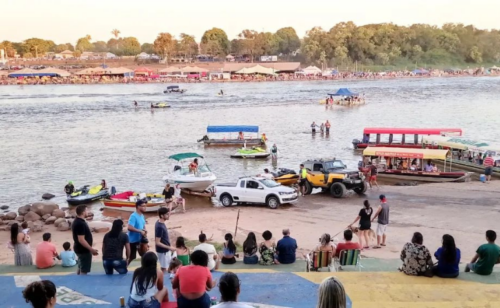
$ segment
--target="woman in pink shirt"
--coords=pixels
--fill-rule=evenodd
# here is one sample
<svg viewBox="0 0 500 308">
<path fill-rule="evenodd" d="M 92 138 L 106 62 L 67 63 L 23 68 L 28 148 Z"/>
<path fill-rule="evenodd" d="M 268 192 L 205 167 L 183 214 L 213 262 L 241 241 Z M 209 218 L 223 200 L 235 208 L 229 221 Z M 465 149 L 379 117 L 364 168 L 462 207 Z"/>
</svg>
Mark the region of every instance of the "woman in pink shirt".
<svg viewBox="0 0 500 308">
<path fill-rule="evenodd" d="M 207 267 L 208 263 L 208 256 L 204 251 L 198 250 L 191 253 L 191 259 L 192 265 L 180 267 L 175 277 L 172 282 L 172 288 L 180 290 L 177 299 L 178 308 L 187 308 L 191 307 L 204 308 L 210 308 L 210 297 L 206 291 L 208 291 L 215 287 L 216 283 L 212 278 L 210 271 Z"/>
</svg>

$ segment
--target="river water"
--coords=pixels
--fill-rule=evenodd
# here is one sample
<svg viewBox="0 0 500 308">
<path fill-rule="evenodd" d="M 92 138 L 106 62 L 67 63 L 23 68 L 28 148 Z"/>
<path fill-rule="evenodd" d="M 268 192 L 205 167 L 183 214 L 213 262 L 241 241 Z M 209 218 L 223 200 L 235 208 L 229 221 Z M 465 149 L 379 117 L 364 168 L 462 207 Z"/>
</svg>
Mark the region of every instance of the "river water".
<svg viewBox="0 0 500 308">
<path fill-rule="evenodd" d="M 63 201 L 63 188 L 68 180 L 73 180 L 76 186 L 99 183 L 102 178 L 119 191 L 131 189 L 138 191 L 159 192 L 163 189 L 162 178 L 170 166 L 167 162 L 167 155 L 193 151 L 203 154 L 220 181 L 232 181 L 243 175 L 254 175 L 271 166 L 271 161 L 238 160 L 229 158 L 236 148 L 206 148 L 195 141 L 205 135 L 206 125 L 257 125 L 279 149 L 278 167 L 298 169 L 299 163 L 308 158 L 335 157 L 342 159 L 350 167 L 356 167 L 359 156 L 352 151 L 352 139 L 362 137 L 362 128 L 370 126 L 399 127 L 459 127 L 464 129 L 465 136 L 492 142 L 499 138 L 500 96 L 500 79 L 488 77 L 477 78 L 469 77 L 338 82 L 334 81 L 264 83 L 182 84 L 189 91 L 183 95 L 162 93 L 166 85 L 160 84 L 9 86 L 0 86 L 0 190 L 2 194 L 0 205 L 8 205 L 13 208 L 39 200 L 43 193 L 49 192 L 57 195 L 56 201 Z M 317 103 L 329 92 L 335 91 L 340 87 L 347 87 L 354 91 L 365 94 L 367 105 L 353 108 L 337 107 L 328 109 Z M 319 124 L 327 119 L 333 124 L 329 137 L 311 135 L 309 126 L 314 121 Z M 150 111 L 150 102 L 169 102 L 173 108 Z M 220 97 L 215 95 L 221 88 L 228 96 Z M 133 108 L 132 101 L 137 100 L 142 108 Z"/>
</svg>

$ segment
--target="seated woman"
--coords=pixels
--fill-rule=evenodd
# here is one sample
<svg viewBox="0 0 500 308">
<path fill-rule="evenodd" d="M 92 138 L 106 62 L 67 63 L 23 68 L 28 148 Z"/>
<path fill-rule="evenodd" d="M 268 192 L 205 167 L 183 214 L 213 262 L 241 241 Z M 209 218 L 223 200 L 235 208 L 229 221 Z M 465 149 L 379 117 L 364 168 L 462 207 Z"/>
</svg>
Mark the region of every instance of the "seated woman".
<svg viewBox="0 0 500 308">
<path fill-rule="evenodd" d="M 188 248 L 186 247 L 185 243 L 185 239 L 182 237 L 178 237 L 176 241 L 176 245 L 175 246 L 176 250 L 175 253 L 175 257 L 180 261 L 183 266 L 186 266 L 190 264 L 190 260 L 189 255 L 190 257 L 190 252 Z"/>
<path fill-rule="evenodd" d="M 223 245 L 223 250 L 221 253 L 221 263 L 224 264 L 232 264 L 236 263 L 236 257 L 235 259 L 236 253 L 236 247 L 233 241 L 233 236 L 229 233 L 228 232 L 225 236 L 225 242 Z"/>
<path fill-rule="evenodd" d="M 100 185 L 102 186 L 101 190 L 107 189 L 107 187 L 106 182 L 103 178 Z"/>
<path fill-rule="evenodd" d="M 320 245 L 319 245 L 312 251 L 309 254 L 312 263 L 313 259 L 313 253 L 315 252 L 319 252 L 323 251 L 327 252 L 331 252 L 330 256 L 330 260 L 328 260 L 328 264 L 330 264 L 331 259 L 335 256 L 336 249 L 335 248 L 331 243 L 331 239 L 330 235 L 325 233 L 321 236 L 320 241 Z M 310 268 L 314 268 L 314 264 L 310 264 Z"/>
<path fill-rule="evenodd" d="M 256 237 L 254 233 L 250 232 L 247 237 L 243 244 L 243 248 L 244 256 L 243 260 L 244 264 L 256 264 L 258 263 L 257 246 Z"/>
<path fill-rule="evenodd" d="M 198 170 L 198 160 L 196 157 L 191 164 L 190 162 L 189 169 L 189 171 L 192 173 L 196 174 Z"/>
<path fill-rule="evenodd" d="M 400 257 L 403 262 L 403 264 L 399 270 L 403 272 L 408 275 L 419 276 L 427 276 L 429 271 L 433 266 L 432 258 L 430 253 L 428 249 L 423 245 L 423 235 L 419 232 L 415 232 L 411 242 L 405 244 L 402 251 Z"/>
<path fill-rule="evenodd" d="M 219 282 L 219 290 L 221 294 L 221 300 L 218 305 L 212 306 L 215 308 L 251 308 L 253 307 L 242 303 L 238 303 L 238 296 L 240 293 L 240 288 L 241 284 L 239 279 L 238 279 L 237 275 L 231 272 L 226 272 L 228 273 L 223 274 Z"/>
<path fill-rule="evenodd" d="M 31 303 L 34 308 L 54 308 L 56 305 L 56 288 L 53 282 L 48 280 L 42 280 L 30 283 L 23 291 L 23 296 L 27 303 Z"/>
<path fill-rule="evenodd" d="M 212 279 L 211 273 L 207 267 L 208 263 L 208 254 L 201 250 L 197 250 L 192 253 L 191 258 L 192 265 L 187 266 L 183 266 L 178 269 L 175 277 L 172 281 L 172 288 L 179 290 L 177 300 L 178 308 L 188 308 L 192 307 L 203 308 L 209 308 L 211 304 L 210 297 L 207 292 L 214 288 L 216 284 Z"/>
<path fill-rule="evenodd" d="M 144 254 L 141 259 L 141 267 L 137 268 L 134 272 L 130 290 L 130 296 L 127 303 L 129 308 L 160 308 L 163 301 L 168 301 L 168 292 L 167 288 L 164 288 L 163 281 L 163 272 L 157 267 L 158 259 L 156 254 L 150 251 Z"/>
<path fill-rule="evenodd" d="M 458 277 L 459 273 L 459 265 L 461 257 L 460 249 L 456 247 L 454 239 L 451 235 L 445 234 L 442 238 L 442 247 L 438 248 L 434 255 L 438 261 L 437 266 L 433 266 L 433 274 L 443 278 L 454 278 Z"/>
<path fill-rule="evenodd" d="M 261 259 L 259 260 L 259 264 L 262 265 L 268 265 L 279 264 L 275 257 L 276 251 L 276 245 L 272 239 L 272 234 L 270 231 L 266 230 L 262 235 L 264 239 L 264 241 L 260 243 L 259 248 L 259 252 L 261 255 Z"/>
<path fill-rule="evenodd" d="M 103 239 L 102 249 L 103 259 L 103 265 L 106 275 L 112 275 L 115 269 L 119 274 L 127 274 L 127 261 L 130 255 L 130 246 L 129 239 L 127 234 L 123 232 L 123 228 L 124 222 L 120 219 L 118 219 L 113 221 L 112 227 L 110 232 L 106 233 Z M 126 259 L 123 258 L 123 253 L 124 247 L 126 252 Z"/>
</svg>

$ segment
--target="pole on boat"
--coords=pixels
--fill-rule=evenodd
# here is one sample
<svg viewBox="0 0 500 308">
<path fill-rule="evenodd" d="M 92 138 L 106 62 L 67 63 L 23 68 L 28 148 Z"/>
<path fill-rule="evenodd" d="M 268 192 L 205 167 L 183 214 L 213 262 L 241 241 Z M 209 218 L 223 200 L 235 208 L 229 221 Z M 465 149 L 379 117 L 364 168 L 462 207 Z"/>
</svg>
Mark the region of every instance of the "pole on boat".
<svg viewBox="0 0 500 308">
<path fill-rule="evenodd" d="M 234 237 L 236 239 L 238 225 L 240 213 L 240 209 L 238 209 L 238 213 L 237 217 L 235 230 Z"/>
</svg>

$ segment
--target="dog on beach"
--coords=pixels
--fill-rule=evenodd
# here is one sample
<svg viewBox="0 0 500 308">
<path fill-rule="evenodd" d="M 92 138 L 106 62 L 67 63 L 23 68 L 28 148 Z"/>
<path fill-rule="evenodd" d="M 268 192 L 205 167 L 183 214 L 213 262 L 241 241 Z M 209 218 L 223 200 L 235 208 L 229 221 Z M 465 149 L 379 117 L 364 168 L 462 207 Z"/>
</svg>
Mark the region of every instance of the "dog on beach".
<svg viewBox="0 0 500 308">
<path fill-rule="evenodd" d="M 376 243 L 376 234 L 374 230 L 371 229 L 366 231 L 368 232 L 368 237 L 370 241 L 375 241 Z M 349 226 L 347 229 L 351 230 L 353 233 L 354 234 L 359 238 L 359 227 Z"/>
</svg>

